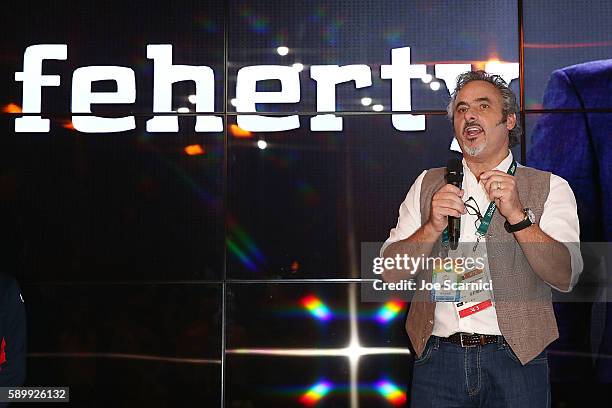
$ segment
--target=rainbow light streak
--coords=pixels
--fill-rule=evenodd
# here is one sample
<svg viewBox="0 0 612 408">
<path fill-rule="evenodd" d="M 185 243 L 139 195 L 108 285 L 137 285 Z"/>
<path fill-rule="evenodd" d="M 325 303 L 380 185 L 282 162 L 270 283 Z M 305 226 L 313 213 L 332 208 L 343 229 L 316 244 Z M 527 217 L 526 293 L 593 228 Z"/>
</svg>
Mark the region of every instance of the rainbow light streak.
<svg viewBox="0 0 612 408">
<path fill-rule="evenodd" d="M 376 320 L 380 323 L 387 323 L 391 320 L 395 318 L 402 309 L 404 305 L 403 302 L 397 301 L 389 301 L 383 306 L 379 309 L 376 315 Z"/>
<path fill-rule="evenodd" d="M 402 42 L 401 40 L 402 34 L 403 34 L 401 30 L 395 29 L 393 30 L 387 31 L 384 36 L 388 44 L 395 47 L 401 46 Z"/>
<path fill-rule="evenodd" d="M 322 7 L 318 6 L 319 7 L 316 7 L 315 11 L 310 17 L 311 21 L 315 22 L 319 22 L 322 18 L 326 16 L 326 9 L 325 11 Z"/>
<path fill-rule="evenodd" d="M 301 301 L 302 305 L 314 316 L 318 319 L 326 321 L 331 319 L 331 313 L 328 308 L 320 299 L 313 295 L 305 296 Z"/>
<path fill-rule="evenodd" d="M 241 243 L 245 246 L 247 251 L 259 261 L 264 262 L 265 260 L 262 252 L 257 246 L 251 237 L 233 220 L 229 218 L 228 225 L 232 233 L 238 240 Z"/>
<path fill-rule="evenodd" d="M 383 397 L 396 406 L 403 405 L 406 401 L 406 394 L 402 391 L 394 384 L 386 380 L 382 380 L 376 383 L 376 387 L 378 391 Z"/>
<path fill-rule="evenodd" d="M 227 247 L 240 261 L 243 264 L 252 271 L 259 271 L 261 265 L 266 263 L 264 256 L 251 237 L 239 226 L 234 218 L 230 216 L 227 219 L 227 223 L 230 235 L 226 240 Z"/>
<path fill-rule="evenodd" d="M 247 23 L 254 32 L 259 33 L 264 33 L 268 32 L 268 19 L 262 16 L 256 15 L 248 6 L 244 5 L 239 8 L 239 15 L 245 19 Z"/>
<path fill-rule="evenodd" d="M 275 38 L 274 38 L 272 46 L 275 47 L 281 46 L 285 46 L 288 42 L 286 33 L 283 32 L 281 33 L 276 34 Z"/>
<path fill-rule="evenodd" d="M 344 23 L 345 22 L 339 19 L 336 19 L 326 26 L 322 31 L 322 35 L 326 42 L 330 45 L 336 45 L 338 38 L 338 34 L 340 30 Z"/>
<path fill-rule="evenodd" d="M 231 253 L 235 255 L 240 261 L 244 265 L 248 268 L 253 271 L 257 271 L 258 269 L 257 267 L 250 258 L 250 257 L 243 252 L 229 237 L 226 241 L 227 246 Z"/>
<path fill-rule="evenodd" d="M 299 400 L 303 405 L 309 406 L 313 406 L 317 404 L 324 396 L 328 394 L 332 387 L 331 383 L 327 381 L 320 381 L 309 389 Z"/>
<path fill-rule="evenodd" d="M 218 32 L 218 25 L 211 19 L 207 17 L 201 17 L 198 22 L 203 29 L 210 33 L 214 33 Z"/>
</svg>

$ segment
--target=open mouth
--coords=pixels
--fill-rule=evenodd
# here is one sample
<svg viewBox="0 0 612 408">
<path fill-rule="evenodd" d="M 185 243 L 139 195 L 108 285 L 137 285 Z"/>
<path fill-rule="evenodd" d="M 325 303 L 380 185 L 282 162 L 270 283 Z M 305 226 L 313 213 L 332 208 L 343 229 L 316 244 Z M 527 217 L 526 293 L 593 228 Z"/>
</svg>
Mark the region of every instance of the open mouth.
<svg viewBox="0 0 612 408">
<path fill-rule="evenodd" d="M 469 141 L 473 141 L 478 138 L 478 137 L 482 132 L 483 134 L 483 128 L 478 125 L 472 125 L 465 128 L 464 133 L 465 138 Z"/>
</svg>

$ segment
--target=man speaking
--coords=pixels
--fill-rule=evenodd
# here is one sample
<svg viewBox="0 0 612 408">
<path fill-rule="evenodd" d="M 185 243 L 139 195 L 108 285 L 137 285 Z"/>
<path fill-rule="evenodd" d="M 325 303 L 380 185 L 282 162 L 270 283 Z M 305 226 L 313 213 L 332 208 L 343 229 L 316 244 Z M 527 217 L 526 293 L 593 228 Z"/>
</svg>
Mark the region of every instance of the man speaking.
<svg viewBox="0 0 612 408">
<path fill-rule="evenodd" d="M 448 107 L 456 138 L 462 150 L 463 183 L 447 181 L 449 171 L 445 167 L 426 170 L 417 178 L 400 207 L 398 223 L 381 249 L 382 256 L 435 256 L 456 258 L 476 256 L 484 260 L 484 268 L 459 274 L 452 270 L 422 269 L 410 277 L 403 270 L 386 270 L 382 279 L 392 282 L 413 277 L 426 283 L 453 279 L 491 282 L 492 290 L 469 291 L 415 290 L 405 326 L 416 354 L 411 391 L 412 407 L 550 407 L 550 388 L 546 347 L 559 336 L 551 301 L 551 287 L 566 292 L 572 289 L 582 269 L 582 260 L 579 249 L 579 228 L 575 197 L 567 182 L 554 174 L 518 165 L 509 148 L 517 144 L 521 129 L 517 122 L 518 107 L 515 95 L 501 77 L 480 71 L 460 74 Z M 449 247 L 448 217 L 460 218 L 459 248 Z"/>
</svg>

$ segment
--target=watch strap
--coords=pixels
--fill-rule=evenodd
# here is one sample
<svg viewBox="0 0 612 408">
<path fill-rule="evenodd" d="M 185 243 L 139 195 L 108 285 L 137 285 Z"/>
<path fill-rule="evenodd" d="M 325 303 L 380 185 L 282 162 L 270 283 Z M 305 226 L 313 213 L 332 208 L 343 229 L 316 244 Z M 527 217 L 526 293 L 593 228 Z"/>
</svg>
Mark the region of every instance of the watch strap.
<svg viewBox="0 0 612 408">
<path fill-rule="evenodd" d="M 506 220 L 504 224 L 504 228 L 505 228 L 507 232 L 514 233 L 512 232 L 517 232 L 530 226 L 533 224 L 528 214 L 527 209 L 524 209 L 523 211 L 525 215 L 524 219 L 521 221 L 515 224 L 511 224 Z"/>
</svg>

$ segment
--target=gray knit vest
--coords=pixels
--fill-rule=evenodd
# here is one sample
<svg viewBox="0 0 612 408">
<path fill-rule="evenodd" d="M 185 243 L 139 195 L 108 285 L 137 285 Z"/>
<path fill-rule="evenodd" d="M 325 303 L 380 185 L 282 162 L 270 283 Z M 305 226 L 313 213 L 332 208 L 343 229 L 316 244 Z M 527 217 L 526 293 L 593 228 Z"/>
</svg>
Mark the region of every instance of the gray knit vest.
<svg viewBox="0 0 612 408">
<path fill-rule="evenodd" d="M 505 218 L 496 211 L 486 236 L 486 246 L 494 294 L 495 304 L 500 331 L 521 362 L 525 364 L 542 352 L 548 344 L 558 338 L 558 331 L 551 300 L 551 288 L 534 273 L 513 234 L 506 232 L 503 225 Z M 420 357 L 433 330 L 435 305 L 430 299 L 430 291 L 416 290 L 410 308 L 406 323 L 406 329 L 417 355 Z M 526 167 L 518 167 L 515 174 L 520 198 L 523 206 L 533 209 L 537 223 L 542 215 L 544 204 L 549 194 L 550 182 L 550 173 Z M 445 182 L 444 176 L 445 168 L 436 168 L 428 171 L 422 182 L 420 198 L 421 221 L 423 225 L 429 218 L 432 196 Z M 421 271 L 417 277 L 417 288 L 421 288 L 421 281 L 431 282 L 432 273 L 430 269 Z M 434 245 L 431 256 L 446 256 L 448 252 L 439 241 Z"/>
</svg>

